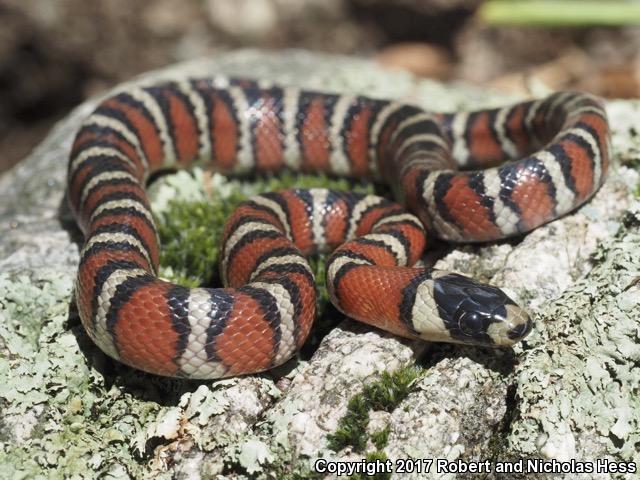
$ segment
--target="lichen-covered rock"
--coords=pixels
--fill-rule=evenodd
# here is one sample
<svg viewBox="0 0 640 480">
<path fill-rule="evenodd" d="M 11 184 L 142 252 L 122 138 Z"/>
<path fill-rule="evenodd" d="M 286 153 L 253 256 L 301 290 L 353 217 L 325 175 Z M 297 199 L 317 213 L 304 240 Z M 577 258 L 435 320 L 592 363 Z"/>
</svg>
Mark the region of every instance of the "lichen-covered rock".
<svg viewBox="0 0 640 480">
<path fill-rule="evenodd" d="M 505 287 L 532 311 L 537 322 L 533 334 L 513 350 L 499 351 L 407 342 L 346 320 L 329 333 L 308 360 L 294 360 L 272 373 L 215 382 L 191 382 L 164 379 L 136 372 L 105 357 L 86 337 L 70 301 L 80 239 L 63 201 L 67 157 L 74 132 L 99 99 L 95 99 L 74 110 L 23 163 L 0 178 L 0 415 L 0 477 L 22 477 L 205 478 L 309 478 L 316 459 L 350 460 L 415 458 L 429 460 L 491 461 L 526 459 L 639 461 L 640 408 L 636 391 L 640 388 L 638 321 L 640 317 L 640 207 L 633 194 L 639 175 L 632 168 L 616 165 L 603 189 L 585 207 L 518 240 L 487 245 L 452 248 L 435 266 L 463 272 Z M 243 51 L 151 73 L 136 81 L 192 75 L 226 74 L 264 77 L 282 83 L 402 99 L 441 111 L 506 103 L 502 96 L 467 87 L 449 87 L 380 69 L 362 60 L 297 52 L 270 53 Z M 640 103 L 609 102 L 616 158 L 637 166 L 640 144 L 633 126 L 640 121 Z M 198 189 L 202 177 L 181 175 L 155 189 L 154 209 L 166 208 L 167 197 Z M 413 478 L 456 478 L 454 473 L 437 473 L 435 462 L 428 473 L 412 473 Z M 602 474 L 597 478 L 627 478 L 624 474 Z M 215 180 L 223 190 L 234 185 Z M 406 371 L 416 362 L 421 371 Z"/>
</svg>

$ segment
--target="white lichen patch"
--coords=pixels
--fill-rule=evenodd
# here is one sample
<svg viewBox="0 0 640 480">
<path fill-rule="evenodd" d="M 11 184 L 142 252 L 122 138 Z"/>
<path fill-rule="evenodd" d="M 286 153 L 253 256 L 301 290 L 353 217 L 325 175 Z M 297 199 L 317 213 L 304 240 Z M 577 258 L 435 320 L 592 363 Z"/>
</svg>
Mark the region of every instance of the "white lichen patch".
<svg viewBox="0 0 640 480">
<path fill-rule="evenodd" d="M 267 444 L 255 438 L 249 438 L 242 444 L 238 458 L 239 463 L 250 475 L 261 471 L 265 465 L 272 463 L 275 458 Z"/>
<path fill-rule="evenodd" d="M 327 335 L 312 359 L 295 377 L 284 397 L 268 412 L 267 418 L 271 425 L 272 435 L 289 448 L 288 454 L 294 459 L 302 457 L 320 457 L 326 449 L 326 435 L 335 431 L 342 416 L 346 413 L 347 403 L 351 396 L 361 391 L 365 382 L 375 380 L 380 372 L 387 370 L 392 371 L 409 364 L 414 354 L 410 347 L 387 335 L 372 332 L 351 323 L 337 328 Z"/>
<path fill-rule="evenodd" d="M 608 455 L 638 462 L 640 458 L 635 447 L 639 441 L 640 417 L 637 401 L 637 391 L 640 385 L 640 375 L 634 365 L 640 358 L 637 320 L 640 316 L 640 295 L 628 295 L 629 291 L 637 290 L 636 283 L 640 273 L 640 235 L 638 231 L 640 205 L 635 205 L 635 213 L 627 217 L 628 227 L 622 228 L 615 241 L 600 248 L 596 257 L 597 265 L 586 277 L 573 285 L 548 307 L 541 316 L 542 333 L 517 368 L 520 417 L 514 425 L 509 442 L 514 451 L 529 455 L 541 454 L 550 458 L 599 458 Z"/>
<path fill-rule="evenodd" d="M 417 390 L 398 406 L 391 416 L 389 442 L 384 451 L 390 459 L 417 458 L 433 459 L 445 458 L 451 461 L 460 458 L 467 460 L 485 460 L 493 434 L 498 428 L 507 408 L 505 394 L 508 376 L 500 372 L 500 364 L 508 364 L 514 360 L 504 357 L 495 357 L 471 351 L 467 352 L 470 356 L 459 356 L 452 350 L 449 355 L 431 368 L 419 382 Z M 410 478 L 424 478 L 423 474 L 415 472 Z M 455 475 L 445 476 L 441 478 L 455 478 Z M 437 472 L 434 466 L 430 473 Z M 440 478 L 435 476 L 427 478 Z"/>
</svg>

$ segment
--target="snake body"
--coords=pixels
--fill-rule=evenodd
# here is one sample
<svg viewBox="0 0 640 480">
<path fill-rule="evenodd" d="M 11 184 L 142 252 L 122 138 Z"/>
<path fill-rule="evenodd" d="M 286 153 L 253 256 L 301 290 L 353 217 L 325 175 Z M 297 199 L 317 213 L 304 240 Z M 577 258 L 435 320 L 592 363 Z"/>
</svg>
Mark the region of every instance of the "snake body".
<svg viewBox="0 0 640 480">
<path fill-rule="evenodd" d="M 404 337 L 485 345 L 512 345 L 531 331 L 530 317 L 500 290 L 453 273 L 411 267 L 423 253 L 426 233 L 449 241 L 484 242 L 523 233 L 567 213 L 586 201 L 604 181 L 610 152 L 607 118 L 598 100 L 586 93 L 566 92 L 504 108 L 455 114 L 431 113 L 411 105 L 356 96 L 321 93 L 239 79 L 199 78 L 125 88 L 103 101 L 82 124 L 72 146 L 68 172 L 68 201 L 85 236 L 76 285 L 76 302 L 83 325 L 94 342 L 108 355 L 136 368 L 161 375 L 195 378 L 217 378 L 266 370 L 287 361 L 305 341 L 315 315 L 315 283 L 305 256 L 317 251 L 333 250 L 327 265 L 327 285 L 333 303 L 347 315 Z M 241 204 L 226 224 L 221 249 L 221 271 L 225 289 L 187 288 L 157 278 L 159 244 L 144 185 L 151 174 L 161 169 L 186 167 L 202 160 L 216 171 L 235 175 L 288 169 L 386 181 L 398 189 L 412 215 L 398 205 L 377 196 L 318 189 L 285 191 L 258 195 Z"/>
</svg>

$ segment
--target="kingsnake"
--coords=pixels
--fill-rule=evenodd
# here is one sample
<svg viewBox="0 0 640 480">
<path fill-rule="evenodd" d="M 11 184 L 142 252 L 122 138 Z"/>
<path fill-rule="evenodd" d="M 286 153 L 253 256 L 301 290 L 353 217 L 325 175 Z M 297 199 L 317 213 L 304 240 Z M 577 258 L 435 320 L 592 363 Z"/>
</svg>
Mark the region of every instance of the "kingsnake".
<svg viewBox="0 0 640 480">
<path fill-rule="evenodd" d="M 587 200 L 603 182 L 609 161 L 609 135 L 605 112 L 597 99 L 585 93 L 565 92 L 505 108 L 454 114 L 431 113 L 411 105 L 356 96 L 321 93 L 254 82 L 213 77 L 127 87 L 103 101 L 82 124 L 72 146 L 68 171 L 68 199 L 85 239 L 76 283 L 76 302 L 83 325 L 94 342 L 108 355 L 136 368 L 161 375 L 195 378 L 216 378 L 262 371 L 287 361 L 306 340 L 315 315 L 315 283 L 305 256 L 315 251 L 337 248 L 328 261 L 327 287 L 334 304 L 347 315 L 403 337 L 484 345 L 512 345 L 531 331 L 530 317 L 500 290 L 456 274 L 422 268 L 409 268 L 422 255 L 426 233 L 450 241 L 483 242 L 521 234 L 568 212 Z M 234 175 L 285 169 L 382 180 L 394 187 L 417 218 L 383 198 L 322 189 L 292 190 L 259 195 L 243 203 L 227 222 L 223 235 L 221 271 L 226 289 L 186 288 L 157 278 L 159 243 L 144 186 L 150 174 L 164 168 L 188 167 L 198 159 L 220 172 Z"/>
</svg>

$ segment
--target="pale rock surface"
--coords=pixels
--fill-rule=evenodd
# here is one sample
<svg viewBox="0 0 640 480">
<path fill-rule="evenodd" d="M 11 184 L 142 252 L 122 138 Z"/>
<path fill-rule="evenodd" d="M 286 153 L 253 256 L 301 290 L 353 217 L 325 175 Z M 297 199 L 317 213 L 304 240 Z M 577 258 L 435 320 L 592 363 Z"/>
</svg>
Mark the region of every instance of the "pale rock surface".
<svg viewBox="0 0 640 480">
<path fill-rule="evenodd" d="M 616 163 L 604 188 L 585 207 L 518 240 L 490 245 L 452 248 L 435 266 L 463 272 L 505 287 L 534 313 L 535 331 L 511 352 L 410 343 L 347 321 L 327 335 L 309 362 L 293 363 L 279 372 L 216 382 L 189 382 L 158 379 L 113 364 L 89 342 L 69 304 L 78 256 L 79 235 L 63 203 L 67 157 L 74 132 L 99 99 L 94 99 L 78 107 L 59 123 L 30 157 L 0 178 L 0 404 L 0 470 L 12 476 L 41 474 L 92 478 L 98 472 L 116 479 L 155 475 L 159 478 L 267 478 L 293 471 L 303 475 L 314 458 L 362 459 L 348 448 L 341 452 L 327 451 L 326 435 L 335 432 L 351 398 L 382 373 L 417 363 L 426 369 L 407 398 L 390 413 L 373 412 L 371 428 L 390 426 L 388 442 L 382 451 L 391 459 L 407 457 L 472 461 L 526 458 L 639 461 L 640 410 L 634 397 L 640 387 L 638 321 L 640 317 L 640 208 L 632 193 L 639 180 L 636 171 Z M 269 53 L 242 51 L 150 73 L 135 81 L 216 74 L 245 75 L 309 87 L 395 98 L 440 110 L 498 105 L 510 101 L 500 95 L 463 86 L 450 87 L 379 69 L 366 61 L 301 52 Z M 609 102 L 616 158 L 638 162 L 640 140 L 632 128 L 640 123 L 640 103 Z M 416 478 L 456 478 L 432 471 Z M 632 478 L 621 475 L 602 475 L 597 478 Z M 572 474 L 562 478 L 588 478 Z"/>
</svg>

